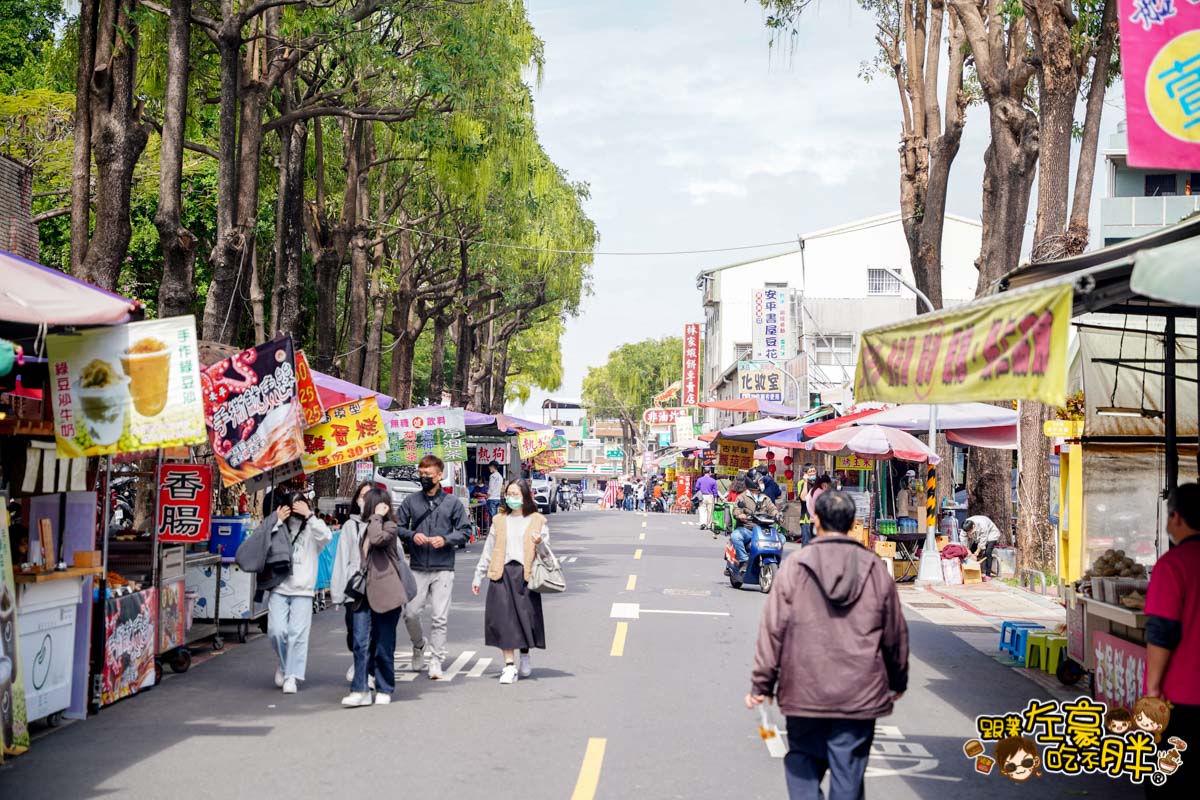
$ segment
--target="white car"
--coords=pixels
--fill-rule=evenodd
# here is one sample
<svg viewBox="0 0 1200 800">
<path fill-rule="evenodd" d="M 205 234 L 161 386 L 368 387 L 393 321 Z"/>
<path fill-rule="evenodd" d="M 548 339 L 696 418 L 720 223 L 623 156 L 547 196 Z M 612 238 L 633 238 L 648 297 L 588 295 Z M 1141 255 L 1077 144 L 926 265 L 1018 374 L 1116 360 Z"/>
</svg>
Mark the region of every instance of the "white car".
<svg viewBox="0 0 1200 800">
<path fill-rule="evenodd" d="M 529 481 L 535 502 L 542 514 L 551 514 L 556 512 L 556 502 L 557 482 L 550 478 L 533 478 Z"/>
</svg>

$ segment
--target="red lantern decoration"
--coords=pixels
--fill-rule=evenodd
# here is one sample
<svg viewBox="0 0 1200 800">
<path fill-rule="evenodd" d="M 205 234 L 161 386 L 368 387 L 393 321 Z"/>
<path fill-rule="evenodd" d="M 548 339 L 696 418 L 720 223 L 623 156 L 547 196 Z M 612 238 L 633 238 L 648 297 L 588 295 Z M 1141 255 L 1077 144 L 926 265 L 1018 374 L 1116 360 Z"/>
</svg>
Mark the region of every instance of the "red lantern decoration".
<svg viewBox="0 0 1200 800">
<path fill-rule="evenodd" d="M 784 472 L 786 480 L 790 481 L 794 479 L 794 474 L 793 470 L 789 469 Z"/>
<path fill-rule="evenodd" d="M 773 476 L 776 472 L 777 468 L 776 463 L 770 462 L 767 467 L 768 472 Z"/>
<path fill-rule="evenodd" d="M 767 451 L 766 456 L 767 461 L 774 461 L 776 457 L 774 451 Z"/>
<path fill-rule="evenodd" d="M 793 457 L 789 455 L 784 457 L 783 461 L 785 466 L 789 466 L 793 464 Z"/>
</svg>

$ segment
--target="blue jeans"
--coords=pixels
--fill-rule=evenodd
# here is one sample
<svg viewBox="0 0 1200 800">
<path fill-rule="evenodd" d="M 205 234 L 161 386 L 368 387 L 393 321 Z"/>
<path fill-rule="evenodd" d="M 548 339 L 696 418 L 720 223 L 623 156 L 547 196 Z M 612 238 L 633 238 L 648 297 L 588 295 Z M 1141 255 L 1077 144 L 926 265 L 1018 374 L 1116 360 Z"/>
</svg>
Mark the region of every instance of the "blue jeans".
<svg viewBox="0 0 1200 800">
<path fill-rule="evenodd" d="M 753 531 L 748 528 L 739 526 L 735 528 L 731 534 L 731 540 L 739 563 L 744 562 L 748 559 L 748 545 L 753 537 Z"/>
<path fill-rule="evenodd" d="M 286 596 L 273 591 L 269 593 L 268 608 L 268 636 L 277 654 L 285 678 L 305 679 L 309 635 L 313 610 L 313 598 L 309 596 Z"/>
<path fill-rule="evenodd" d="M 402 612 L 401 607 L 384 613 L 369 611 L 371 661 L 367 661 L 367 648 L 363 647 L 363 661 L 362 690 L 352 686 L 354 691 L 365 691 L 367 668 L 371 670 L 375 678 L 376 693 L 391 695 L 395 689 L 395 657 L 397 628 Z M 359 655 L 356 650 L 355 660 L 356 664 L 355 682 L 359 681 Z"/>
<path fill-rule="evenodd" d="M 490 521 L 494 520 L 499 510 L 501 501 L 498 499 L 488 499 L 486 502 Z"/>
<path fill-rule="evenodd" d="M 814 537 L 814 524 L 810 522 L 801 523 L 801 542 L 802 546 L 810 543 Z"/>
<path fill-rule="evenodd" d="M 350 645 L 354 660 L 354 677 L 351 683 L 351 692 L 367 692 L 371 653 L 374 647 L 374 640 L 372 635 L 371 612 L 366 603 L 362 603 L 359 608 L 354 609 L 348 604 L 346 608 L 347 626 L 350 639 Z"/>
<path fill-rule="evenodd" d="M 827 770 L 830 774 L 829 800 L 859 800 L 864 797 L 863 781 L 874 734 L 875 720 L 793 717 L 786 718 L 789 749 L 784 761 L 789 800 L 822 800 L 820 785 Z"/>
</svg>

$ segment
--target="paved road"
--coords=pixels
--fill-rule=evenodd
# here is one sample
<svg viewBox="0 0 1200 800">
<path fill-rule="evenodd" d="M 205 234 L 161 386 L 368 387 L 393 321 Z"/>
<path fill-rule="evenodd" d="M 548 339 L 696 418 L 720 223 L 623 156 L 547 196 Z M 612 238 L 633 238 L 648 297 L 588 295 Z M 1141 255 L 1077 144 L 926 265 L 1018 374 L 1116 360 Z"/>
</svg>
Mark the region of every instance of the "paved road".
<svg viewBox="0 0 1200 800">
<path fill-rule="evenodd" d="M 451 680 L 435 684 L 422 675 L 402 684 L 391 707 L 346 710 L 339 707 L 348 661 L 340 612 L 325 612 L 315 619 L 307 680 L 298 696 L 284 696 L 272 686 L 273 664 L 266 640 L 258 638 L 101 714 L 41 738 L 27 755 L 0 767 L 0 797 L 39 798 L 206 796 L 319 798 L 377 796 L 382 786 L 413 797 L 579 798 L 626 798 L 784 797 L 782 761 L 771 757 L 757 733 L 756 717 L 741 707 L 763 594 L 731 589 L 721 574 L 721 544 L 680 517 L 589 510 L 551 516 L 552 535 L 569 580 L 569 593 L 546 599 L 549 651 L 534 653 L 535 676 L 510 687 L 497 684 L 499 654 L 482 647 L 482 599 L 471 597 L 468 578 L 478 547 L 462 552 L 450 633 Z M 893 716 L 880 721 L 867 795 L 897 800 L 970 795 L 976 800 L 1004 797 L 1129 797 L 1133 787 L 1104 779 L 1043 777 L 1035 789 L 974 775 L 960 747 L 971 735 L 975 714 L 1019 710 L 1038 688 L 908 608 L 913 653 L 910 689 Z M 614 604 L 638 604 L 636 619 L 613 619 Z M 633 616 L 628 605 L 615 611 Z"/>
</svg>

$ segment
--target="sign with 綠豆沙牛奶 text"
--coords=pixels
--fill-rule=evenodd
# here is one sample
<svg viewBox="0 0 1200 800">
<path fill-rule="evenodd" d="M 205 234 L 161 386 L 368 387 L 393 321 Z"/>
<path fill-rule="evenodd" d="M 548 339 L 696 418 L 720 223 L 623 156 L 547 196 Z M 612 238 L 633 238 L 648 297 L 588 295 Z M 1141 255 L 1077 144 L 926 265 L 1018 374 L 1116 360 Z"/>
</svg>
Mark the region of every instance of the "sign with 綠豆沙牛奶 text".
<svg viewBox="0 0 1200 800">
<path fill-rule="evenodd" d="M 1067 341 L 1073 298 L 1072 284 L 1066 283 L 1041 289 L 1019 290 L 948 310 L 924 315 L 899 324 L 863 332 L 853 393 L 856 402 L 939 403 L 1033 400 L 1060 407 L 1066 403 Z"/>
</svg>

